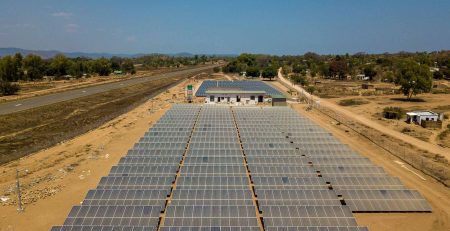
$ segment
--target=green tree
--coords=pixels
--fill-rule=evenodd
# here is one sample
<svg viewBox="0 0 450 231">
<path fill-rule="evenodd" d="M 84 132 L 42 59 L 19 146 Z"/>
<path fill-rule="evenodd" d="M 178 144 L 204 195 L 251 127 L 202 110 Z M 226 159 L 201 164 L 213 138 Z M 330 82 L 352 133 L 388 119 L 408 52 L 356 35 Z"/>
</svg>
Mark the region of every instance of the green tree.
<svg viewBox="0 0 450 231">
<path fill-rule="evenodd" d="M 401 63 L 399 68 L 397 72 L 397 79 L 396 83 L 400 85 L 400 89 L 407 98 L 409 100 L 411 100 L 412 96 L 424 92 L 429 92 L 432 87 L 432 75 L 427 65 L 421 65 L 413 61 L 406 61 Z"/>
<path fill-rule="evenodd" d="M 15 73 L 13 59 L 12 60 L 11 56 L 4 56 L 0 61 L 0 80 L 7 81 L 5 82 L 15 81 Z"/>
<path fill-rule="evenodd" d="M 250 66 L 252 67 L 247 68 L 246 73 L 247 76 L 252 77 L 258 77 L 260 76 L 260 72 L 259 68 L 255 66 Z"/>
<path fill-rule="evenodd" d="M 32 80 L 30 81 L 41 79 L 44 75 L 45 69 L 44 62 L 41 57 L 36 55 L 30 54 L 25 57 L 23 61 L 23 68 L 25 72 L 25 78 L 28 80 Z"/>
<path fill-rule="evenodd" d="M 63 76 L 68 74 L 68 71 L 71 64 L 69 59 L 67 58 L 62 54 L 57 54 L 52 60 L 50 66 L 52 68 L 53 72 L 54 75 L 58 77 Z"/>
<path fill-rule="evenodd" d="M 135 74 L 136 73 L 133 61 L 129 59 L 127 59 L 123 61 L 121 66 L 121 70 L 127 73 Z"/>
<path fill-rule="evenodd" d="M 104 58 L 101 58 L 94 61 L 94 67 L 93 65 L 94 72 L 95 72 L 100 76 L 108 76 L 111 72 L 111 65 L 108 59 Z"/>
<path fill-rule="evenodd" d="M 370 80 L 374 80 L 373 79 L 377 74 L 377 73 L 372 65 L 368 66 L 366 66 L 363 71 L 364 71 L 364 75 L 368 77 L 369 77 Z"/>
<path fill-rule="evenodd" d="M 276 68 L 271 66 L 272 67 L 266 67 L 262 72 L 262 77 L 264 78 L 268 78 L 270 80 L 276 76 L 277 76 L 277 70 Z"/>
<path fill-rule="evenodd" d="M 23 58 L 21 54 L 22 53 L 16 53 L 12 59 L 13 63 L 13 77 L 14 81 L 17 81 L 23 79 L 23 71 L 22 67 L 23 63 Z"/>
<path fill-rule="evenodd" d="M 308 84 L 308 82 L 305 76 L 303 75 L 297 74 L 295 74 L 291 76 L 291 80 L 296 84 L 300 84 L 300 85 L 304 86 Z"/>
</svg>

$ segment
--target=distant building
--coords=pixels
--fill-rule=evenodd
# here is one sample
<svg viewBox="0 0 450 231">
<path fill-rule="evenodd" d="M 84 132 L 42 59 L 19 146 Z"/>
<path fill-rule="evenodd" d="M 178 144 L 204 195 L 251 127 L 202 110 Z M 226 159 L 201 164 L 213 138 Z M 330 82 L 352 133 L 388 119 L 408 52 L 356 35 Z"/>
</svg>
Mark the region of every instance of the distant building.
<svg viewBox="0 0 450 231">
<path fill-rule="evenodd" d="M 406 113 L 407 117 L 406 122 L 410 123 L 414 123 L 422 125 L 422 122 L 425 121 L 437 121 L 442 120 L 442 115 L 439 115 L 441 114 L 430 111 L 414 111 L 412 112 L 408 112 Z"/>
<path fill-rule="evenodd" d="M 364 75 L 365 74 L 359 74 L 355 76 L 357 77 L 356 78 L 359 80 L 369 80 L 370 78 L 369 77 Z"/>
</svg>

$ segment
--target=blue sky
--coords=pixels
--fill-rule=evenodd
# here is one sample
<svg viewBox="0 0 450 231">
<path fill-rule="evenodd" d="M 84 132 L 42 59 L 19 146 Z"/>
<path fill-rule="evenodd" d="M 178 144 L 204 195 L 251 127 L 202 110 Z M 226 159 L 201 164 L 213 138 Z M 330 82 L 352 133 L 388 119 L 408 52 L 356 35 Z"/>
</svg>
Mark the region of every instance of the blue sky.
<svg viewBox="0 0 450 231">
<path fill-rule="evenodd" d="M 0 47 L 16 47 L 30 49 L 93 52 L 128 53 L 174 53 L 178 52 L 236 54 L 244 52 L 274 54 L 302 54 L 308 51 L 327 54 L 366 52 L 375 53 L 405 51 L 426 51 L 450 49 L 450 0 L 285 0 L 281 1 L 255 0 L 186 0 L 182 1 L 168 0 L 141 0 L 129 1 L 107 0 L 0 0 Z"/>
</svg>

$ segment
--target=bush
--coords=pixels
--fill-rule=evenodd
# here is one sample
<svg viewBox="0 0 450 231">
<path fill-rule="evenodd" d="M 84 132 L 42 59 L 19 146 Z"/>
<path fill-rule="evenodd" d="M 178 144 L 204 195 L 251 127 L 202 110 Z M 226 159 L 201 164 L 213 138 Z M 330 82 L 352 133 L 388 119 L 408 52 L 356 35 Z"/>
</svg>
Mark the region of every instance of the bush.
<svg viewBox="0 0 450 231">
<path fill-rule="evenodd" d="M 368 101 L 356 99 L 347 99 L 339 101 L 339 105 L 344 106 L 348 106 L 361 105 L 369 103 Z"/>
<path fill-rule="evenodd" d="M 17 93 L 20 89 L 19 85 L 17 84 L 12 84 L 9 82 L 4 81 L 0 81 L 0 95 L 6 96 L 7 95 L 13 95 Z"/>
<path fill-rule="evenodd" d="M 221 71 L 221 68 L 219 67 L 214 67 L 213 69 L 214 73 L 217 73 Z"/>
<path fill-rule="evenodd" d="M 402 108 L 398 107 L 385 107 L 383 110 L 383 114 L 384 118 L 391 119 L 397 119 L 397 120 L 401 119 L 403 114 L 404 114 L 404 110 Z"/>
</svg>

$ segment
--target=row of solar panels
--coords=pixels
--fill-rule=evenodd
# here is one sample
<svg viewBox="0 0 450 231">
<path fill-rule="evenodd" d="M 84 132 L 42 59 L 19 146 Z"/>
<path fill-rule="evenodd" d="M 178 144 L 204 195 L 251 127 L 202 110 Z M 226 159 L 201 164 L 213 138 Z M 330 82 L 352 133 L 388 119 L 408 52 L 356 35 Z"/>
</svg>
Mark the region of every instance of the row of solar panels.
<svg viewBox="0 0 450 231">
<path fill-rule="evenodd" d="M 363 158 L 352 151 L 349 147 L 338 142 L 335 138 L 320 139 L 315 143 L 308 142 L 315 139 L 307 139 L 297 136 L 292 136 L 292 131 L 303 133 L 307 133 L 314 124 L 304 119 L 299 119 L 297 113 L 287 108 L 239 108 L 235 110 L 237 123 L 240 131 L 242 124 L 255 124 L 270 121 L 270 125 L 278 129 L 270 131 L 261 126 L 252 126 L 252 131 L 260 135 L 267 134 L 285 134 L 283 143 L 279 135 L 275 139 L 276 143 L 267 138 L 257 140 L 266 141 L 255 144 L 243 144 L 246 154 L 253 150 L 247 159 L 256 190 L 261 189 L 282 188 L 290 190 L 300 188 L 308 189 L 315 188 L 320 189 L 325 184 L 344 200 L 340 203 L 346 203 L 355 212 L 368 212 L 382 211 L 386 212 L 409 211 L 427 212 L 432 210 L 417 191 L 406 189 L 398 178 L 388 176 L 382 168 L 374 166 L 367 158 Z M 298 149 L 298 153 L 304 153 L 300 156 L 290 152 L 287 156 L 279 156 L 278 152 L 285 149 Z M 241 140 L 254 140 L 252 132 L 240 132 Z M 260 204 L 276 204 L 281 198 L 259 201 Z M 271 177 L 263 178 L 253 176 L 260 176 L 260 173 L 269 174 L 272 172 L 281 177 L 275 178 Z M 265 150 L 264 157 L 258 156 L 261 145 Z M 273 158 L 268 158 L 273 147 L 278 151 L 273 151 Z M 316 132 L 325 134 L 326 132 L 319 127 Z M 314 173 L 322 180 L 310 176 Z M 325 149 L 329 151 L 325 154 L 321 151 Z M 283 204 L 296 203 L 283 201 Z M 271 119 L 282 117 L 286 119 Z M 345 153 L 344 158 L 340 153 Z"/>
<path fill-rule="evenodd" d="M 200 108 L 199 106 L 192 106 L 176 105 L 163 116 L 155 126 L 148 131 L 144 137 L 153 137 L 159 139 L 161 133 L 173 139 L 164 143 L 164 138 L 152 142 L 146 142 L 146 138 L 142 138 L 119 162 L 117 166 L 113 166 L 108 176 L 102 178 L 96 189 L 90 190 L 80 206 L 74 206 L 65 221 L 63 226 L 53 227 L 52 230 L 103 230 L 156 230 L 160 221 L 160 213 L 164 211 L 168 196 L 170 195 L 175 178 L 177 172 L 191 132 Z"/>
</svg>

